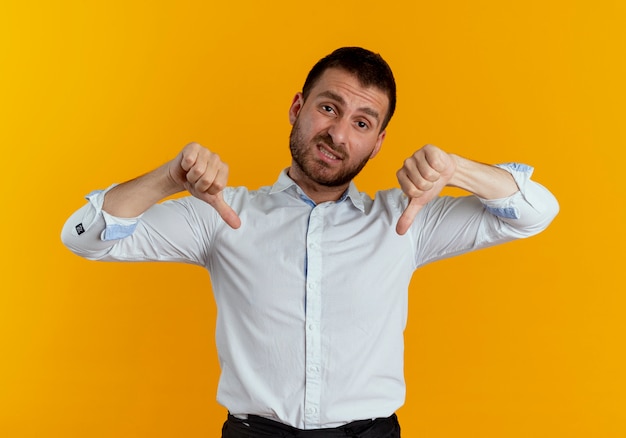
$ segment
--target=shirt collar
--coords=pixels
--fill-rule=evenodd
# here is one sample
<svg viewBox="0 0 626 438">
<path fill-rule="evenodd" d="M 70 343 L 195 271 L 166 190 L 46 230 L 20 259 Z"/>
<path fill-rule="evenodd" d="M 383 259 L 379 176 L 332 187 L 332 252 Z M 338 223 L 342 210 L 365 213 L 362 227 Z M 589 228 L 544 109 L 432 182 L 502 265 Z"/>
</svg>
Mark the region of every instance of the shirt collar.
<svg viewBox="0 0 626 438">
<path fill-rule="evenodd" d="M 305 202 L 313 204 L 313 203 L 299 186 L 287 174 L 289 168 L 285 168 L 280 174 L 277 181 L 271 188 L 269 194 L 279 193 L 292 187 L 296 190 L 298 194 Z M 362 212 L 365 210 L 363 201 L 360 193 L 352 180 L 347 189 L 336 203 L 342 202 L 348 198 L 354 206 Z"/>
</svg>

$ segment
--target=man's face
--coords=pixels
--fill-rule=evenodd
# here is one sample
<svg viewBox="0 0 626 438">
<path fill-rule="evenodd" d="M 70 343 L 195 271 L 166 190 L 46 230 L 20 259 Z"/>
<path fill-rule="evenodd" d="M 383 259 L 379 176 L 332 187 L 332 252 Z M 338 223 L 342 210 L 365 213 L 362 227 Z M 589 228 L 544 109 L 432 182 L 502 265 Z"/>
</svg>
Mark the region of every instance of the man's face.
<svg viewBox="0 0 626 438">
<path fill-rule="evenodd" d="M 338 187 L 346 185 L 357 175 L 370 158 L 374 157 L 381 147 L 386 132 L 380 132 L 380 128 L 388 108 L 388 98 L 382 90 L 374 87 L 363 87 L 356 77 L 341 69 L 332 68 L 325 71 L 314 86 L 305 102 L 300 92 L 296 95 L 290 109 L 290 121 L 293 125 L 290 137 L 290 147 L 293 161 L 292 168 L 301 179 L 306 179 L 301 183 L 330 187 Z"/>
</svg>

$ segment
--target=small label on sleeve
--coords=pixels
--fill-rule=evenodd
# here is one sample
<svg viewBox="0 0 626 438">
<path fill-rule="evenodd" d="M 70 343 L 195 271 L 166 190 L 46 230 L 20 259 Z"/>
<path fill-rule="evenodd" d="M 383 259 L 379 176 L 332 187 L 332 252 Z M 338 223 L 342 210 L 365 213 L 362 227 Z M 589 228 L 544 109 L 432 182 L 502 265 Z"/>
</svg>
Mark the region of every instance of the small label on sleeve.
<svg viewBox="0 0 626 438">
<path fill-rule="evenodd" d="M 84 234 L 85 230 L 82 223 L 79 223 L 79 224 L 75 226 L 76 231 L 78 235 Z"/>
</svg>

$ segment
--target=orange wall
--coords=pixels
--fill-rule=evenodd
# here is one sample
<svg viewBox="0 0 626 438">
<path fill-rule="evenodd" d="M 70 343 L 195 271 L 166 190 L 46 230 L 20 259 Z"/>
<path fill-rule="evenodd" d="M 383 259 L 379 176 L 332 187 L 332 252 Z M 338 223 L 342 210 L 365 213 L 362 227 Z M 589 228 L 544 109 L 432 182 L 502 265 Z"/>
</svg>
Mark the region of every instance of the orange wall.
<svg viewBox="0 0 626 438">
<path fill-rule="evenodd" d="M 214 305 L 205 271 L 189 266 L 138 264 L 130 265 L 87 262 L 69 253 L 58 240 L 62 224 L 89 191 L 133 177 L 170 159 L 187 141 L 197 141 L 219 152 L 231 168 L 231 184 L 255 187 L 273 182 L 279 171 L 289 163 L 287 108 L 313 62 L 340 45 L 361 45 L 382 53 L 395 70 L 399 88 L 398 112 L 391 125 L 382 151 L 357 182 L 367 192 L 395 185 L 395 172 L 404 158 L 426 142 L 484 162 L 521 161 L 536 166 L 535 176 L 558 196 L 563 210 L 550 228 L 540 236 L 430 265 L 414 274 L 406 353 L 407 404 L 399 413 L 406 437 L 626 437 L 625 273 L 622 250 L 625 246 L 624 115 L 626 64 L 626 8 L 623 1 L 531 0 L 520 2 L 495 1 L 335 2 L 328 4 L 253 1 L 225 2 L 84 1 L 38 2 L 8 0 L 0 8 L 0 123 L 3 250 L 0 301 L 0 435 L 8 437 L 216 437 L 226 412 L 214 402 L 219 368 L 213 343 Z"/>
</svg>

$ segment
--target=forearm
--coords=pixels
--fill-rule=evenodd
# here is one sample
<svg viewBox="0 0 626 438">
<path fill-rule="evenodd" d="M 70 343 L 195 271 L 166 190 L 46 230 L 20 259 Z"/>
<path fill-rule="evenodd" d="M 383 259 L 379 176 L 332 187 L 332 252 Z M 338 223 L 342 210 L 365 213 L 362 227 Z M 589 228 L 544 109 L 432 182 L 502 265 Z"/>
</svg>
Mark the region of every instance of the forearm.
<svg viewBox="0 0 626 438">
<path fill-rule="evenodd" d="M 466 159 L 456 155 L 451 155 L 456 164 L 456 170 L 447 185 L 460 188 L 474 194 L 483 199 L 499 199 L 508 197 L 517 192 L 519 188 L 510 172 L 500 168 Z"/>
<path fill-rule="evenodd" d="M 477 196 L 440 197 L 431 202 L 421 213 L 416 226 L 412 227 L 418 247 L 418 265 L 516 239 L 533 236 L 547 228 L 559 212 L 559 204 L 553 194 L 540 184 L 531 179 L 533 168 L 524 164 L 510 163 L 497 165 L 498 169 L 510 174 L 519 190 L 512 195 L 489 199 Z"/>
<path fill-rule="evenodd" d="M 496 189 L 492 193 L 493 197 L 489 198 L 484 196 L 477 195 L 486 211 L 500 222 L 508 224 L 506 228 L 497 228 L 502 232 L 514 238 L 528 237 L 541 231 L 547 227 L 558 213 L 559 209 L 558 202 L 552 193 L 540 184 L 532 180 L 533 167 L 519 163 L 506 163 L 486 167 L 509 174 L 516 188 L 515 192 L 508 196 L 501 196 L 505 191 L 498 193 Z M 494 182 L 505 184 L 502 180 L 498 179 Z"/>
<path fill-rule="evenodd" d="M 93 192 L 87 197 L 88 203 L 72 215 L 65 224 L 62 233 L 62 240 L 69 249 L 80 256 L 90 259 L 104 259 L 117 241 L 133 233 L 138 222 L 138 217 L 165 197 L 181 191 L 181 187 L 174 183 L 169 175 L 168 163 L 154 170 L 122 184 L 113 186 L 106 190 Z"/>
<path fill-rule="evenodd" d="M 540 184 L 531 180 L 533 168 L 525 164 L 515 163 L 500 164 L 492 166 L 468 160 L 457 156 L 453 156 L 457 164 L 456 171 L 449 184 L 471 192 L 480 199 L 487 212 L 510 225 L 514 238 L 532 235 L 546 228 L 558 213 L 559 207 L 558 202 L 552 193 Z"/>
<path fill-rule="evenodd" d="M 117 186 L 106 193 L 102 210 L 114 216 L 124 218 L 136 217 L 140 215 L 153 205 L 165 198 L 176 193 L 183 191 L 184 187 L 176 183 L 170 175 L 168 163 L 146 174 Z"/>
<path fill-rule="evenodd" d="M 139 217 L 131 218 L 114 217 L 102 209 L 106 197 L 112 189 L 93 192 L 87 196 L 88 203 L 72 214 L 63 227 L 61 238 L 66 247 L 79 256 L 92 260 L 121 261 L 163 261 L 191 263 L 202 265 L 205 259 L 206 246 L 211 240 L 210 236 L 199 237 L 199 233 L 211 229 L 220 223 L 219 217 L 213 208 L 203 202 L 192 197 L 185 197 L 153 205 Z"/>
</svg>

